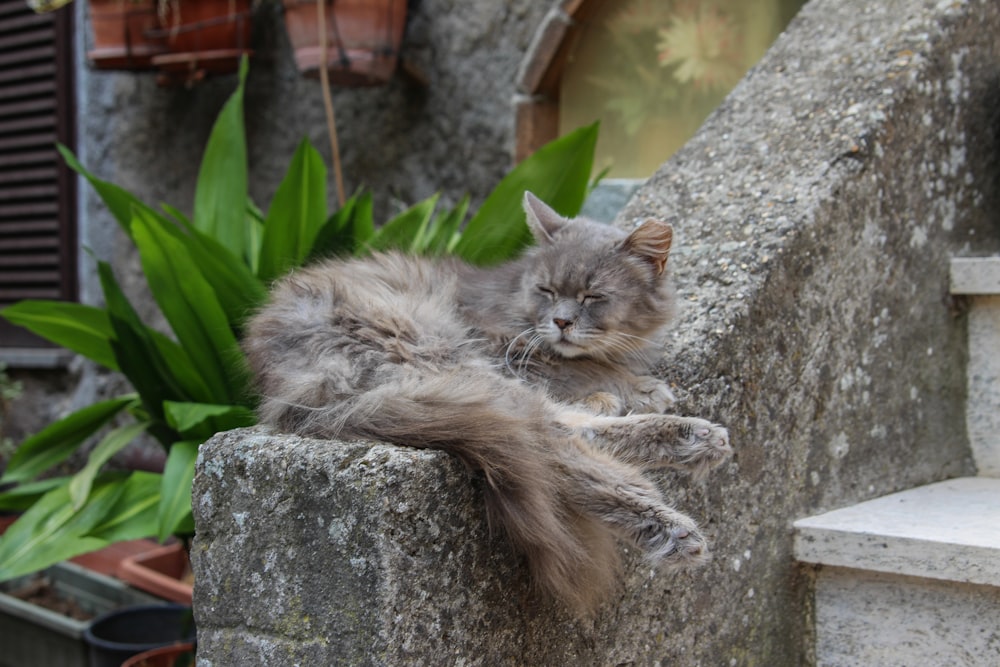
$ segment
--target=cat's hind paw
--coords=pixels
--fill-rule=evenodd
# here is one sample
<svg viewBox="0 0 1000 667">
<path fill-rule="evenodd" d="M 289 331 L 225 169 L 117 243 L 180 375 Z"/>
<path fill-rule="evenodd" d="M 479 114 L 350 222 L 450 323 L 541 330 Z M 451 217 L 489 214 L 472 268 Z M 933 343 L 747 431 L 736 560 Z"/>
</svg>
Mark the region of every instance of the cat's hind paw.
<svg viewBox="0 0 1000 667">
<path fill-rule="evenodd" d="M 682 567 L 702 565 L 710 560 L 710 556 L 707 542 L 692 521 L 688 520 L 682 522 L 672 522 L 666 530 L 656 536 L 650 543 L 646 545 L 648 558 L 655 563 L 669 567 Z"/>
</svg>

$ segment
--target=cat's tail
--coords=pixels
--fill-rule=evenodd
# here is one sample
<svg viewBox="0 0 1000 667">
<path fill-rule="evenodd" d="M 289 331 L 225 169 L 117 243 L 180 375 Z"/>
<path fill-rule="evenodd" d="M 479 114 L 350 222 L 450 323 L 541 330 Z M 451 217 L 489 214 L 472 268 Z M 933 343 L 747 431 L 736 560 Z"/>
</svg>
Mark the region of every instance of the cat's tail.
<svg viewBox="0 0 1000 667">
<path fill-rule="evenodd" d="M 311 411 L 307 425 L 297 420 L 298 431 L 308 435 L 327 437 L 344 436 L 366 438 L 447 451 L 486 476 L 485 497 L 492 524 L 501 525 L 518 551 L 525 555 L 534 581 L 571 607 L 579 616 L 590 616 L 615 585 L 618 555 L 612 535 L 599 521 L 572 505 L 562 462 L 573 447 L 564 441 L 572 437 L 554 421 L 550 400 L 541 392 L 483 369 L 461 369 L 451 373 L 402 372 L 398 381 L 353 397 L 331 410 Z"/>
</svg>

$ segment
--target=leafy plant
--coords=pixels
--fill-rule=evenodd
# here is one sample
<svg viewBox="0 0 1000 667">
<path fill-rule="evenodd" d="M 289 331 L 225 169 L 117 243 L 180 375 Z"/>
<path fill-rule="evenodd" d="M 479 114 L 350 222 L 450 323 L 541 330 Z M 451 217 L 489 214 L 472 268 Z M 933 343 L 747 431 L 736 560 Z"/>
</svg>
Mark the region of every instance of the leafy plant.
<svg viewBox="0 0 1000 667">
<path fill-rule="evenodd" d="M 596 126 L 586 127 L 550 143 L 510 172 L 466 224 L 468 197 L 451 209 L 438 210 L 438 196 L 430 197 L 376 228 L 370 193 L 358 193 L 330 215 L 327 210 L 326 167 L 314 147 L 301 142 L 265 215 L 249 200 L 243 113 L 244 61 L 237 88 L 216 120 L 200 166 L 191 220 L 169 205 L 156 211 L 120 187 L 92 175 L 64 147 L 59 148 L 66 162 L 88 180 L 137 249 L 147 285 L 174 336 L 167 336 L 145 324 L 123 292 L 109 263 L 99 260 L 97 267 L 106 306 L 24 300 L 1 311 L 5 318 L 127 377 L 136 391 L 80 409 L 23 441 L 12 457 L 0 482 L 0 508 L 25 512 L 0 540 L 0 581 L 124 539 L 192 534 L 191 489 L 198 446 L 216 432 L 254 424 L 254 401 L 239 341 L 246 318 L 266 297 L 269 283 L 290 269 L 321 256 L 398 248 L 431 255 L 453 253 L 478 264 L 499 262 L 517 253 L 531 240 L 519 205 L 525 189 L 530 189 L 566 216 L 577 213 L 586 194 L 597 132 Z M 106 471 L 105 463 L 142 433 L 153 437 L 168 451 L 164 473 Z M 39 481 L 38 477 L 96 439 L 84 466 L 75 475 Z"/>
</svg>

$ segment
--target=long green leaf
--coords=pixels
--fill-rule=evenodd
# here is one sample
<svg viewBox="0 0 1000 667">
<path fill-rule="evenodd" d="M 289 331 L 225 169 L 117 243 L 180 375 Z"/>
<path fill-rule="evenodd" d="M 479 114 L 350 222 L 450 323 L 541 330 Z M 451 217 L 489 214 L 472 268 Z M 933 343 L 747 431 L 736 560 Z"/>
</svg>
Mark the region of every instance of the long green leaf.
<svg viewBox="0 0 1000 667">
<path fill-rule="evenodd" d="M 470 221 L 454 248 L 454 252 L 471 263 L 482 264 L 494 264 L 512 257 L 532 241 L 522 208 L 523 195 L 526 190 L 530 190 L 562 215 L 570 216 L 578 214 L 586 195 L 588 180 L 591 172 L 598 131 L 597 123 L 576 130 L 545 145 L 511 171 L 492 192 Z"/>
<path fill-rule="evenodd" d="M 130 223 L 134 210 L 142 209 L 149 211 L 153 211 L 131 193 L 116 185 L 98 178 L 81 165 L 72 152 L 63 145 L 58 145 L 57 148 L 70 168 L 85 177 L 104 202 L 115 219 L 126 234 L 131 235 Z"/>
<path fill-rule="evenodd" d="M 203 393 L 191 393 L 192 385 L 186 387 L 180 382 L 176 373 L 189 376 L 195 373 L 191 362 L 177 345 L 143 324 L 116 280 L 109 264 L 99 261 L 98 270 L 115 338 L 112 346 L 119 367 L 139 394 L 146 409 L 154 423 L 150 430 L 165 446 L 177 438 L 161 430 L 166 427 L 162 406 L 164 400 L 202 400 L 211 393 L 206 389 Z"/>
<path fill-rule="evenodd" d="M 440 195 L 436 194 L 418 203 L 387 222 L 377 230 L 367 243 L 369 250 L 386 250 L 392 248 L 409 251 L 413 251 L 418 247 L 431 220 Z"/>
<path fill-rule="evenodd" d="M 81 409 L 51 424 L 36 434 L 24 440 L 10 459 L 0 483 L 21 482 L 31 479 L 66 459 L 88 438 L 99 430 L 124 409 L 135 403 L 137 399 L 133 394 L 99 402 Z"/>
<path fill-rule="evenodd" d="M 24 300 L 3 309 L 0 314 L 12 323 L 26 328 L 49 341 L 78 353 L 112 370 L 119 370 L 109 342 L 113 335 L 106 311 L 91 306 L 67 302 Z"/>
<path fill-rule="evenodd" d="M 151 537 L 157 533 L 158 523 L 157 515 L 160 498 L 160 488 L 163 475 L 141 471 L 134 471 L 123 486 L 122 493 L 100 523 L 92 529 L 88 536 L 112 543 L 121 541 Z"/>
<path fill-rule="evenodd" d="M 184 244 L 162 227 L 162 220 L 139 214 L 133 219 L 133 234 L 150 290 L 172 329 L 212 393 L 215 402 L 223 403 L 232 402 L 240 392 L 235 383 L 241 383 L 237 362 L 241 358 L 237 341 L 215 293 L 185 250 Z"/>
<path fill-rule="evenodd" d="M 245 321 L 267 297 L 267 287 L 242 260 L 213 238 L 195 230 L 193 234 L 185 238 L 185 244 L 192 259 L 199 267 L 203 276 L 214 291 L 234 333 L 240 334 Z"/>
<path fill-rule="evenodd" d="M 247 66 L 245 58 L 241 64 L 237 89 L 223 107 L 214 125 L 202 159 L 196 186 L 193 217 L 195 227 L 213 237 L 236 254 L 249 260 L 249 236 L 245 212 L 248 195 L 248 178 L 247 153 L 243 115 L 243 101 Z"/>
<path fill-rule="evenodd" d="M 357 246 L 355 230 L 355 214 L 359 199 L 357 195 L 348 199 L 342 207 L 332 214 L 320 229 L 304 263 L 308 263 L 321 258 L 353 254 Z M 372 223 L 372 233 L 375 228 Z"/>
<path fill-rule="evenodd" d="M 179 530 L 180 527 L 190 523 L 192 502 L 191 497 L 195 465 L 200 443 L 196 441 L 180 441 L 171 446 L 162 479 L 158 512 L 159 531 L 157 536 L 162 542 Z"/>
<path fill-rule="evenodd" d="M 436 221 L 426 239 L 424 246 L 419 250 L 423 253 L 434 256 L 447 253 L 458 240 L 458 230 L 466 217 L 470 202 L 469 196 L 465 196 L 454 208 L 442 214 Z"/>
<path fill-rule="evenodd" d="M 102 439 L 89 454 L 87 464 L 71 478 L 68 487 L 74 510 L 80 510 L 89 496 L 94 480 L 104 464 L 147 429 L 148 423 L 135 423 L 113 430 Z"/>
<path fill-rule="evenodd" d="M 327 200 L 326 183 L 327 171 L 320 154 L 304 139 L 298 146 L 287 171 L 272 200 L 265 222 L 259 262 L 258 274 L 261 279 L 268 282 L 281 275 L 290 268 L 299 265 L 306 257 L 327 217 L 326 208 Z"/>
<path fill-rule="evenodd" d="M 168 401 L 164 405 L 168 423 L 185 438 L 205 440 L 218 432 L 256 424 L 256 416 L 252 410 L 243 406 L 172 402 Z"/>
<path fill-rule="evenodd" d="M 95 484 L 84 506 L 78 512 L 71 507 L 68 486 L 60 486 L 47 493 L 27 511 L 0 538 L 0 582 L 42 569 L 62 560 L 106 546 L 106 541 L 86 535 L 96 526 L 103 521 L 123 491 L 126 479 L 119 474 L 101 480 Z"/>
<path fill-rule="evenodd" d="M 0 494 L 0 511 L 15 512 L 23 512 L 30 508 L 41 497 L 54 488 L 68 483 L 69 477 L 64 476 L 44 479 L 37 481 L 19 484 L 13 488 Z"/>
<path fill-rule="evenodd" d="M 189 223 L 182 221 L 183 229 L 175 225 L 169 220 L 158 214 L 153 213 L 143 216 L 148 220 L 154 220 L 161 232 L 171 235 L 186 251 L 206 282 L 210 285 L 219 301 L 234 332 L 238 333 L 249 314 L 266 299 L 267 290 L 263 282 L 256 277 L 243 260 L 212 237 L 191 227 Z"/>
</svg>

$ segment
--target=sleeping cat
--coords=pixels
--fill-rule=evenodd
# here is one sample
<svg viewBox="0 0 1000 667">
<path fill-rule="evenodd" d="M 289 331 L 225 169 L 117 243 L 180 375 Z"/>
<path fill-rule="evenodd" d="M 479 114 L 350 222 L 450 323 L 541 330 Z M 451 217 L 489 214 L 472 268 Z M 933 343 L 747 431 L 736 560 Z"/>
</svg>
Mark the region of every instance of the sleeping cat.
<svg viewBox="0 0 1000 667">
<path fill-rule="evenodd" d="M 430 259 L 383 252 L 366 258 L 331 260 L 294 272 L 276 284 L 269 303 L 251 320 L 244 345 L 261 394 L 260 420 L 283 431 L 321 438 L 361 438 L 446 450 L 483 475 L 490 520 L 500 524 L 527 560 L 534 580 L 583 616 L 591 613 L 614 585 L 617 562 L 616 536 L 641 548 L 654 563 L 695 564 L 707 559 L 707 546 L 694 521 L 670 507 L 643 471 L 658 468 L 688 469 L 699 476 L 731 456 L 726 429 L 704 420 L 661 414 L 673 401 L 668 386 L 643 372 L 669 315 L 672 296 L 665 271 L 672 238 L 671 226 L 650 220 L 628 234 L 609 225 L 563 218 L 528 192 L 524 211 L 537 244 L 516 260 L 493 268 L 476 268 L 454 259 Z"/>
</svg>

